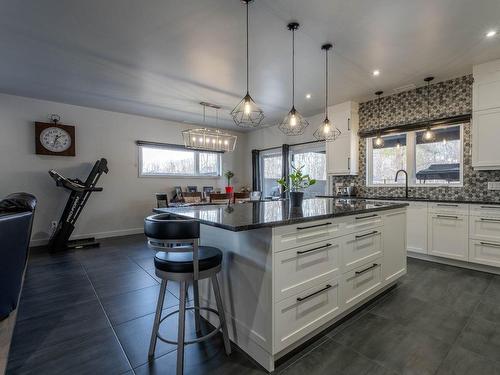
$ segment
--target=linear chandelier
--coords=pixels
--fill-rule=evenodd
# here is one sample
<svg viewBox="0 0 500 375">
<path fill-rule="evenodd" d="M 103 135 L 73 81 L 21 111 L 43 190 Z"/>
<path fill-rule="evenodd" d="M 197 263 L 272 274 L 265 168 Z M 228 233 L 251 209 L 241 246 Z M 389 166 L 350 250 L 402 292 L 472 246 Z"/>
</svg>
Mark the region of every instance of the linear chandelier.
<svg viewBox="0 0 500 375">
<path fill-rule="evenodd" d="M 203 128 L 190 129 L 182 131 L 185 148 L 207 151 L 218 152 L 230 152 L 234 151 L 237 139 L 237 136 L 231 134 L 219 129 L 213 129 L 205 127 Z M 218 124 L 218 111 L 221 106 L 205 102 L 200 103 L 203 107 L 203 124 L 206 125 L 206 106 L 215 109 L 216 113 L 216 127 Z"/>
</svg>

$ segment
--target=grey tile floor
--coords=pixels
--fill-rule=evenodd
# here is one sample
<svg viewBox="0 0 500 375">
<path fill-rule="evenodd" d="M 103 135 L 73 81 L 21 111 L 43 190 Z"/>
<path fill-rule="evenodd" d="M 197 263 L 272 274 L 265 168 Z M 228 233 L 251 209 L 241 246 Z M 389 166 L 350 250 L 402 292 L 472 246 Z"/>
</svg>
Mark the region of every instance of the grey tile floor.
<svg viewBox="0 0 500 375">
<path fill-rule="evenodd" d="M 57 255 L 35 254 L 30 258 L 7 370 L 7 374 L 174 374 L 176 356 L 175 347 L 164 343 L 158 345 L 155 359 L 148 362 L 147 351 L 159 285 L 154 273 L 151 251 L 146 247 L 143 235 L 103 240 L 101 248 L 76 251 Z M 421 261 L 408 259 L 408 274 L 397 287 L 358 311 L 347 321 L 323 334 L 302 350 L 278 366 L 277 374 L 404 374 L 475 375 L 500 374 L 500 277 L 478 272 Z M 263 370 L 245 355 L 236 349 L 230 357 L 225 356 L 221 340 L 219 336 L 207 342 L 186 347 L 185 374 L 264 374 Z M 165 305 L 166 310 L 176 309 L 178 290 L 171 283 Z M 175 337 L 176 321 L 174 317 L 162 327 L 164 335 Z M 193 326 L 192 316 L 188 315 L 188 325 Z"/>
</svg>

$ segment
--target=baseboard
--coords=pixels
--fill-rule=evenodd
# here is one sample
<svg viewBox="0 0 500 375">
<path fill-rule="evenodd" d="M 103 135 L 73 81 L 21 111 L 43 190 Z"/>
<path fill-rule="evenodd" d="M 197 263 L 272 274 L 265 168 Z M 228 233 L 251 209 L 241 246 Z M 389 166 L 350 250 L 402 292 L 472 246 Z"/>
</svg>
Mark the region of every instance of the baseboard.
<svg viewBox="0 0 500 375">
<path fill-rule="evenodd" d="M 438 263 L 457 267 L 470 269 L 472 270 L 490 273 L 500 275 L 500 268 L 484 265 L 445 258 L 418 253 L 407 251 L 407 257 Z"/>
<path fill-rule="evenodd" d="M 92 233 L 75 235 L 70 238 L 74 240 L 90 237 L 94 237 L 97 239 L 125 236 L 129 235 L 140 234 L 144 232 L 144 227 L 134 228 L 118 230 Z M 44 246 L 48 244 L 49 238 L 44 239 L 38 239 L 30 241 L 30 247 Z"/>
</svg>

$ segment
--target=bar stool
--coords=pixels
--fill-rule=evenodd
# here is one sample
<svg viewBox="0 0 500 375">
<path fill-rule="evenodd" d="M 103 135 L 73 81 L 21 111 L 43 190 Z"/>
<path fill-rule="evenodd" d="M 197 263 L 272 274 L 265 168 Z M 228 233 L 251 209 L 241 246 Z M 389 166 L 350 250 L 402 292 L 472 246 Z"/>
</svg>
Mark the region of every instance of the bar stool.
<svg viewBox="0 0 500 375">
<path fill-rule="evenodd" d="M 221 269 L 223 253 L 219 248 L 199 245 L 200 231 L 200 223 L 194 220 L 179 219 L 169 214 L 158 214 L 147 217 L 144 224 L 144 230 L 148 240 L 148 246 L 157 251 L 154 261 L 155 267 L 155 274 L 162 279 L 151 338 L 149 350 L 149 358 L 154 356 L 157 339 L 167 343 L 177 345 L 177 375 L 183 374 L 184 354 L 184 345 L 201 342 L 215 335 L 220 331 L 222 335 L 226 354 L 230 355 L 231 349 L 221 294 L 217 274 Z M 167 281 L 178 281 L 180 285 L 179 302 L 179 309 L 162 317 L 163 303 L 167 288 Z M 199 307 L 199 299 L 198 280 L 206 279 L 210 277 L 218 310 L 207 307 Z M 160 324 L 170 316 L 179 312 L 177 341 L 173 341 L 161 336 L 159 332 Z M 220 323 L 218 327 L 206 335 L 198 337 L 200 330 L 200 310 L 205 310 L 218 315 Z M 185 316 L 186 310 L 194 310 L 197 338 L 189 341 L 185 341 Z M 194 300 L 194 307 L 186 307 L 187 286 L 188 282 L 193 282 Z"/>
</svg>

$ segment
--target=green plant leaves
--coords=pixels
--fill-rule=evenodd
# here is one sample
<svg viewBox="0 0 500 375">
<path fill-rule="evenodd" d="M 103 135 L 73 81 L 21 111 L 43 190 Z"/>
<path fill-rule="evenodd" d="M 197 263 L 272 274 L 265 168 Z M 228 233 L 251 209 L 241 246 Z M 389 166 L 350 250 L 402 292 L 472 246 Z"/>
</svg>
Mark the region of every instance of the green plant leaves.
<svg viewBox="0 0 500 375">
<path fill-rule="evenodd" d="M 294 165 L 291 165 L 292 171 L 289 175 L 290 182 L 289 183 L 282 178 L 277 180 L 277 183 L 280 184 L 285 192 L 290 191 L 299 191 L 308 188 L 316 183 L 316 179 L 312 179 L 308 174 L 303 174 L 302 170 L 304 166 L 295 167 Z"/>
</svg>

